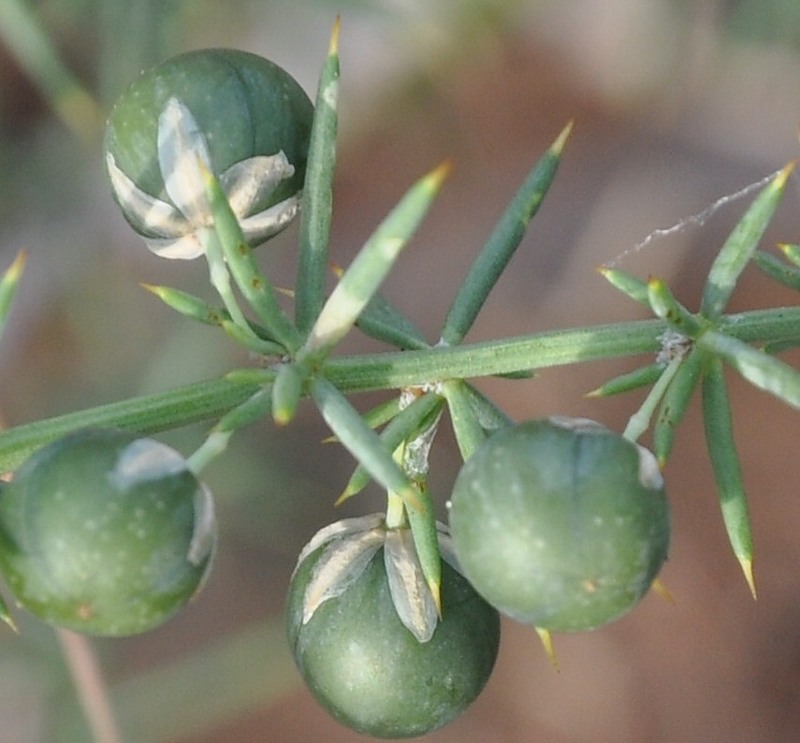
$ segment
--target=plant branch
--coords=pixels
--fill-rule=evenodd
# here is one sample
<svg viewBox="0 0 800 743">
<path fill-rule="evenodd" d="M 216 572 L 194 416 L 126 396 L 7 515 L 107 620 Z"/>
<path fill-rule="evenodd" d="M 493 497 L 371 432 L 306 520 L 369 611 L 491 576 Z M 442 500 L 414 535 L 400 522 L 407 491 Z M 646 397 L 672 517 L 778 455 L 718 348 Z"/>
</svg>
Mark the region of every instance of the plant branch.
<svg viewBox="0 0 800 743">
<path fill-rule="evenodd" d="M 545 332 L 453 347 L 440 347 L 422 350 L 347 356 L 329 359 L 325 366 L 325 376 L 344 393 L 415 386 L 448 379 L 477 377 L 655 352 L 659 347 L 659 336 L 668 326 L 661 320 L 643 320 L 633 322 L 592 326 Z M 191 384 L 153 395 L 143 396 L 14 427 L 0 434 L 0 472 L 11 471 L 40 446 L 75 429 L 88 426 L 114 426 L 149 434 L 219 417 L 246 400 L 258 390 L 260 384 L 220 378 Z M 800 307 L 782 307 L 750 311 L 724 317 L 719 324 L 719 331 L 744 342 L 766 343 L 799 337 L 800 333 Z"/>
</svg>

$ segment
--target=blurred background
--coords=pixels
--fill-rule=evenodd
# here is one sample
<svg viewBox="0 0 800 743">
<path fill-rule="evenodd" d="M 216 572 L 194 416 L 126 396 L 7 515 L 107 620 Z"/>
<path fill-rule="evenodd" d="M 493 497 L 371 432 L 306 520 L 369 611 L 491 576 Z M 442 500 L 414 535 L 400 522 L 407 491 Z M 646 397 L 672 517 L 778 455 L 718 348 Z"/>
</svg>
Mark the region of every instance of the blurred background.
<svg viewBox="0 0 800 743">
<path fill-rule="evenodd" d="M 102 122 L 112 102 L 139 71 L 180 51 L 207 46 L 231 46 L 266 55 L 289 70 L 313 97 L 334 16 L 342 14 L 341 120 L 331 257 L 345 265 L 387 210 L 416 178 L 450 156 L 456 165 L 437 204 L 387 284 L 386 292 L 433 340 L 465 268 L 531 166 L 570 119 L 576 123 L 558 178 L 513 263 L 483 311 L 470 340 L 646 316 L 643 309 L 610 289 L 593 268 L 616 258 L 628 272 L 664 277 L 688 307 L 695 309 L 708 264 L 748 202 L 727 204 L 706 221 L 631 251 L 652 230 L 670 226 L 777 170 L 797 155 L 800 114 L 800 5 L 794 0 L 339 0 L 227 0 L 27 0 L 0 0 L 0 264 L 3 269 L 23 247 L 29 260 L 0 354 L 0 414 L 6 426 L 210 377 L 252 361 L 219 334 L 179 318 L 139 287 L 140 282 L 170 285 L 208 297 L 204 263 L 168 262 L 151 255 L 125 224 L 110 196 L 102 165 Z M 649 596 L 633 613 L 600 632 L 555 638 L 561 673 L 552 670 L 532 630 L 506 621 L 498 666 L 482 696 L 463 717 L 428 738 L 433 743 L 629 741 L 795 741 L 800 729 L 800 512 L 797 414 L 731 378 L 736 435 L 751 503 L 759 600 L 754 603 L 726 543 L 696 407 L 691 408 L 666 473 L 675 518 L 671 558 L 662 575 L 676 603 Z M 227 456 L 210 466 L 206 478 L 217 496 L 221 537 L 216 568 L 199 600 L 163 627 L 140 638 L 94 642 L 127 742 L 156 743 L 364 741 L 331 720 L 303 689 L 284 642 L 283 598 L 297 553 L 314 531 L 334 519 L 382 508 L 377 490 L 334 512 L 332 504 L 353 468 L 348 454 L 321 442 L 327 433 L 309 404 L 286 431 L 256 425 L 236 437 Z M 57 640 L 51 629 L 18 613 L 19 636 L 0 628 L 0 743 L 67 743 L 90 740 Z M 485 380 L 479 386 L 516 419 L 556 413 L 588 416 L 620 429 L 642 400 L 635 394 L 604 401 L 583 399 L 584 393 L 644 360 L 631 359 L 547 372 L 528 382 Z M 795 297 L 748 269 L 734 297 L 733 310 L 797 303 Z M 800 240 L 800 192 L 795 178 L 764 244 Z M 292 282 L 295 230 L 289 230 L 260 254 L 264 267 L 279 285 Z M 433 487 L 442 509 L 459 459 L 445 429 L 433 452 Z M 188 454 L 203 440 L 206 424 L 161 437 Z M 353 337 L 345 350 L 374 349 L 376 344 Z M 365 395 L 355 401 L 366 408 L 380 398 Z"/>
</svg>

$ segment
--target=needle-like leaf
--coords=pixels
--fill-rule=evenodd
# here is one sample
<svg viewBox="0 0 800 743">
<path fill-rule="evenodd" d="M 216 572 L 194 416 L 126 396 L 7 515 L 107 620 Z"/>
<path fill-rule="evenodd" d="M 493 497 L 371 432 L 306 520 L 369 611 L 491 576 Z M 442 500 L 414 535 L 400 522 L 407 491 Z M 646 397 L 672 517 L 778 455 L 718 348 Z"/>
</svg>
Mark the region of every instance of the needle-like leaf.
<svg viewBox="0 0 800 743">
<path fill-rule="evenodd" d="M 756 597 L 752 566 L 753 562 L 753 549 L 747 501 L 733 435 L 732 419 L 721 359 L 711 358 L 703 377 L 703 408 L 707 445 L 713 468 L 719 494 L 724 522 L 732 549 L 741 566 L 752 595 Z"/>
<path fill-rule="evenodd" d="M 320 75 L 312 125 L 301 210 L 298 261 L 295 291 L 296 298 L 295 318 L 298 329 L 303 334 L 307 333 L 317 318 L 323 306 L 325 277 L 327 272 L 329 235 L 332 213 L 332 184 L 335 170 L 338 117 L 337 111 L 339 76 L 339 59 L 338 50 L 340 23 L 338 17 L 333 28 L 327 57 Z"/>
<path fill-rule="evenodd" d="M 415 183 L 366 242 L 345 272 L 321 311 L 302 350 L 302 356 L 324 357 L 349 331 L 377 291 L 403 249 L 432 204 L 443 181 L 450 169 L 449 163 L 445 163 Z"/>
<path fill-rule="evenodd" d="M 780 202 L 789 176 L 794 168 L 792 163 L 781 170 L 778 174 L 760 193 L 731 233 L 712 264 L 704 290 L 701 306 L 701 315 L 712 321 L 719 320 L 734 289 L 740 275 L 749 261 Z"/>
<path fill-rule="evenodd" d="M 486 243 L 470 268 L 448 312 L 441 333 L 441 340 L 448 345 L 455 345 L 461 342 L 473 324 L 479 312 L 497 281 L 513 256 L 523 237 L 530 221 L 538 210 L 554 178 L 572 127 L 571 123 L 565 127 L 545 154 L 535 166 L 498 222 Z"/>
</svg>

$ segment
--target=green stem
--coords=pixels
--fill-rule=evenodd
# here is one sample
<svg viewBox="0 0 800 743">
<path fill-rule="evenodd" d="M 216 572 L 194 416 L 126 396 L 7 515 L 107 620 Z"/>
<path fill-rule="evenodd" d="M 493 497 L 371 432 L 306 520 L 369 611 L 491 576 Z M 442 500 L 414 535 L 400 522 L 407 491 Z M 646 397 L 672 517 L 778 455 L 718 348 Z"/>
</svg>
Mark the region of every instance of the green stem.
<svg viewBox="0 0 800 743">
<path fill-rule="evenodd" d="M 325 367 L 327 377 L 343 391 L 363 391 L 414 386 L 450 379 L 478 377 L 545 368 L 607 358 L 654 352 L 660 347 L 658 337 L 666 328 L 666 324 L 656 319 L 636 322 L 560 330 L 450 347 L 440 346 L 430 349 L 341 357 L 329 361 Z M 800 323 L 800 309 L 795 319 Z"/>
<path fill-rule="evenodd" d="M 237 384 L 221 378 L 191 384 L 159 393 L 132 398 L 18 426 L 0 433 L 0 472 L 12 471 L 34 451 L 49 442 L 79 428 L 111 426 L 135 431 L 144 434 L 151 434 L 219 417 L 246 400 L 260 388 L 255 384 Z"/>
<path fill-rule="evenodd" d="M 344 393 L 415 386 L 447 379 L 476 377 L 529 369 L 537 369 L 623 356 L 656 352 L 659 347 L 658 336 L 668 327 L 662 320 L 642 321 L 560 330 L 454 347 L 340 357 L 327 360 L 325 368 L 326 378 Z M 13 470 L 33 451 L 49 441 L 77 428 L 88 426 L 116 426 L 144 433 L 152 433 L 218 417 L 243 402 L 260 388 L 256 383 L 237 383 L 221 378 L 197 383 L 153 395 L 144 396 L 19 426 L 0 434 L 0 472 Z M 782 307 L 730 315 L 720 321 L 719 330 L 745 342 L 769 342 L 795 337 L 800 326 L 800 307 Z"/>
</svg>

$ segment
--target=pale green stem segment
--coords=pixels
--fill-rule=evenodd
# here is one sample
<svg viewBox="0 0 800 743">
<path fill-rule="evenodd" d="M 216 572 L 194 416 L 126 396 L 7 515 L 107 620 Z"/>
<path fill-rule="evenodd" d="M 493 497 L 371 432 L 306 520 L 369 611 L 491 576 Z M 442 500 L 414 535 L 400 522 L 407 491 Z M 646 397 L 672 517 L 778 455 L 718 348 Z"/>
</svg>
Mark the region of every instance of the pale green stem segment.
<svg viewBox="0 0 800 743">
<path fill-rule="evenodd" d="M 648 292 L 648 301 L 654 313 L 660 318 L 666 321 L 677 331 L 690 338 L 695 339 L 703 332 L 704 326 L 701 319 L 691 313 L 678 302 L 668 287 L 661 279 L 652 278 L 647 282 Z"/>
<path fill-rule="evenodd" d="M 676 373 L 663 398 L 653 430 L 653 449 L 660 466 L 664 468 L 672 449 L 677 429 L 684 416 L 702 373 L 705 355 L 701 350 L 695 348 L 682 359 L 678 359 L 679 366 Z"/>
<path fill-rule="evenodd" d="M 787 364 L 772 356 L 726 334 L 710 330 L 703 334 L 698 341 L 698 346 L 718 356 L 733 367 L 745 379 L 758 388 L 773 395 L 794 408 L 800 409 L 800 372 Z"/>
<path fill-rule="evenodd" d="M 378 227 L 359 252 L 343 275 L 321 311 L 300 354 L 300 358 L 322 358 L 348 333 L 393 266 L 401 251 L 417 228 L 433 202 L 450 168 L 449 164 L 445 163 L 418 181 L 404 196 Z"/>
<path fill-rule="evenodd" d="M 224 317 L 231 318 L 227 311 L 212 307 L 200 298 L 178 289 L 160 285 L 153 285 L 142 283 L 142 287 L 156 296 L 169 307 L 185 317 L 206 324 L 220 326 Z"/>
<path fill-rule="evenodd" d="M 310 388 L 312 397 L 324 419 L 343 446 L 361 463 L 370 475 L 388 491 L 395 491 L 411 509 L 421 507 L 420 496 L 416 488 L 394 459 L 379 437 L 364 421 L 359 413 L 339 390 L 327 380 L 322 378 L 315 378 L 311 383 Z"/>
<path fill-rule="evenodd" d="M 202 227 L 197 230 L 198 237 L 203 247 L 203 251 L 209 267 L 209 277 L 212 285 L 219 295 L 231 320 L 242 329 L 250 330 L 248 323 L 238 303 L 231 286 L 231 277 L 225 261 L 218 231 L 211 227 Z"/>
<path fill-rule="evenodd" d="M 0 278 L 0 338 L 2 335 L 12 302 L 18 286 L 26 261 L 26 254 L 21 251 Z"/>
<path fill-rule="evenodd" d="M 208 168 L 202 166 L 206 195 L 209 201 L 214 219 L 214 233 L 222 255 L 239 290 L 265 327 L 271 337 L 289 351 L 296 350 L 299 345 L 298 333 L 280 307 L 273 286 L 263 274 L 253 256 L 252 251 L 245 239 L 238 221 L 218 180 Z M 226 305 L 234 322 L 247 331 L 249 326 L 240 313 L 234 314 L 226 301 Z"/>
<path fill-rule="evenodd" d="M 442 398 L 434 392 L 429 392 L 415 399 L 415 400 L 395 415 L 380 434 L 379 438 L 387 450 L 394 451 L 405 441 L 415 436 L 426 423 L 437 416 L 442 406 Z M 359 464 L 354 471 L 343 492 L 336 501 L 337 505 L 363 490 L 370 481 L 370 474 L 363 465 Z M 366 424 L 370 425 L 370 421 L 365 419 Z"/>
<path fill-rule="evenodd" d="M 338 118 L 339 57 L 338 52 L 340 23 L 337 17 L 332 33 L 327 58 L 320 75 L 311 133 L 300 217 L 298 265 L 295 287 L 295 319 L 298 330 L 304 335 L 309 331 L 321 311 L 324 301 L 325 278 L 328 270 L 328 253 L 329 237 L 332 214 L 332 185 L 335 171 Z"/>
<path fill-rule="evenodd" d="M 184 316 L 202 323 L 220 327 L 237 342 L 257 353 L 267 356 L 280 356 L 286 351 L 282 346 L 266 337 L 267 331 L 246 320 L 249 326 L 247 330 L 243 329 L 233 321 L 228 311 L 222 308 L 212 307 L 198 297 L 171 287 L 142 284 L 141 286 L 158 297 L 169 307 Z"/>
<path fill-rule="evenodd" d="M 234 322 L 228 317 L 223 317 L 220 322 L 220 326 L 225 332 L 230 337 L 239 344 L 247 348 L 257 354 L 264 356 L 281 356 L 285 353 L 285 349 L 280 345 L 270 340 L 264 340 L 256 332 L 254 326 L 248 322 L 247 326 L 242 326 Z"/>
<path fill-rule="evenodd" d="M 796 291 L 800 291 L 800 267 L 794 265 L 786 262 L 770 254 L 763 251 L 756 251 L 753 256 L 753 261 L 757 267 L 769 277 L 790 288 Z"/>
<path fill-rule="evenodd" d="M 633 322 L 560 330 L 454 347 L 373 354 L 328 359 L 324 370 L 327 378 L 341 390 L 348 393 L 419 386 L 450 378 L 479 377 L 523 369 L 538 369 L 638 354 L 655 353 L 660 347 L 659 338 L 667 325 L 658 319 Z M 37 448 L 71 431 L 87 426 L 114 426 L 149 434 L 219 417 L 248 398 L 263 384 L 271 381 L 275 374 L 269 370 L 253 368 L 230 373 L 218 379 L 197 382 L 163 392 L 99 406 L 52 418 L 21 425 L 0 433 L 0 472 L 12 471 Z M 782 307 L 764 310 L 755 310 L 723 317 L 719 323 L 719 330 L 743 342 L 773 342 L 796 337 L 800 321 L 800 307 Z M 780 365 L 779 373 L 785 384 L 795 388 L 797 373 Z M 716 333 L 707 330 L 702 342 L 714 342 Z M 760 373 L 771 373 L 770 367 Z"/>
<path fill-rule="evenodd" d="M 272 389 L 269 384 L 259 389 L 247 399 L 225 414 L 212 429 L 204 442 L 187 460 L 190 470 L 196 474 L 202 471 L 208 464 L 225 450 L 233 433 L 244 427 L 261 419 L 270 412 L 272 400 Z"/>
<path fill-rule="evenodd" d="M 467 385 L 463 380 L 453 379 L 445 381 L 442 385 L 442 390 L 447 402 L 452 425 L 462 459 L 466 461 L 487 437 L 486 429 L 482 426 L 474 405 L 473 397 L 470 393 Z"/>
<path fill-rule="evenodd" d="M 57 53 L 56 48 L 40 24 L 32 5 L 22 0 L 3 0 L 0 4 L 0 34 L 7 48 L 12 51 L 17 61 L 39 88 L 58 115 L 73 132 L 86 142 L 93 142 L 102 125 L 104 117 L 100 107 L 88 91 L 71 72 Z"/>
<path fill-rule="evenodd" d="M 278 366 L 275 380 L 272 390 L 272 413 L 274 422 L 280 426 L 286 425 L 293 419 L 303 393 L 304 375 L 295 363 L 285 363 Z"/>
<path fill-rule="evenodd" d="M 783 168 L 769 184 L 761 191 L 733 230 L 712 264 L 703 293 L 700 313 L 713 323 L 720 318 L 728 302 L 740 275 L 749 261 L 780 202 L 789 176 L 793 169 L 793 163 Z"/>
<path fill-rule="evenodd" d="M 630 372 L 622 374 L 607 381 L 597 388 L 585 394 L 588 397 L 607 397 L 631 391 L 655 384 L 664 370 L 664 363 L 655 362 Z"/>
<path fill-rule="evenodd" d="M 601 266 L 597 270 L 612 286 L 636 302 L 650 308 L 649 298 L 648 283 L 624 271 L 606 266 Z"/>
<path fill-rule="evenodd" d="M 646 431 L 650 424 L 654 411 L 670 387 L 681 366 L 682 359 L 676 356 L 663 368 L 662 372 L 638 410 L 630 417 L 622 436 L 634 443 Z"/>
<path fill-rule="evenodd" d="M 538 210 L 555 176 L 561 157 L 572 127 L 571 122 L 562 131 L 553 144 L 532 170 L 504 213 L 470 268 L 448 311 L 441 333 L 442 342 L 449 345 L 459 344 L 473 324 L 488 296 L 525 235 L 529 222 Z"/>
<path fill-rule="evenodd" d="M 703 410 L 707 444 L 720 498 L 723 518 L 732 549 L 741 566 L 754 599 L 756 592 L 753 576 L 753 549 L 746 494 L 744 488 L 739 460 L 736 452 L 733 431 L 733 424 L 722 364 L 720 358 L 710 357 L 703 378 Z"/>
</svg>

